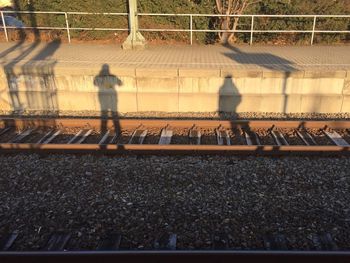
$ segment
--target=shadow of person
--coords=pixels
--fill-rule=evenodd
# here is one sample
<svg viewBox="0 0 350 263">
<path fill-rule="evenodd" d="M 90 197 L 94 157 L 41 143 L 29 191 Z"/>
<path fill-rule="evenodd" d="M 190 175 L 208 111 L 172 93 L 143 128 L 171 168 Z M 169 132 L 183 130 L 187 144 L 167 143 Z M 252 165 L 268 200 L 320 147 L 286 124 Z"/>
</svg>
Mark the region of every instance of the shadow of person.
<svg viewBox="0 0 350 263">
<path fill-rule="evenodd" d="M 223 83 L 219 90 L 218 112 L 219 114 L 220 120 L 230 120 L 231 126 L 231 130 L 235 135 L 236 138 L 242 142 L 242 139 L 240 135 L 238 127 L 234 120 L 238 117 L 237 113 L 238 111 L 238 107 L 242 101 L 242 96 L 240 93 L 238 88 L 234 82 L 234 77 L 230 74 L 226 75 Z"/>
<path fill-rule="evenodd" d="M 267 69 L 273 71 L 278 71 L 283 73 L 282 93 L 281 94 L 283 97 L 282 108 L 281 106 L 282 113 L 287 113 L 288 107 L 288 95 L 286 92 L 288 84 L 288 80 L 293 72 L 298 71 L 293 62 L 285 58 L 272 54 L 265 52 L 245 52 L 238 48 L 229 44 L 226 44 L 225 47 L 231 51 L 223 54 L 228 57 L 242 66 L 253 66 L 262 68 Z"/>
<path fill-rule="evenodd" d="M 218 110 L 220 117 L 220 119 L 225 119 L 226 117 L 226 113 L 231 113 L 229 114 L 235 115 L 236 114 L 238 105 L 241 103 L 241 96 L 238 89 L 234 83 L 232 75 L 226 75 L 224 81 L 223 85 L 220 87 L 219 92 Z"/>
<path fill-rule="evenodd" d="M 94 84 L 98 89 L 98 96 L 100 105 L 101 117 L 101 135 L 103 136 L 108 130 L 108 121 L 110 117 L 112 118 L 114 129 L 115 134 L 117 137 L 120 133 L 120 126 L 118 113 L 117 109 L 118 101 L 116 87 L 122 85 L 122 81 L 115 75 L 111 74 L 109 64 L 104 64 L 101 69 L 98 75 L 94 79 Z"/>
</svg>

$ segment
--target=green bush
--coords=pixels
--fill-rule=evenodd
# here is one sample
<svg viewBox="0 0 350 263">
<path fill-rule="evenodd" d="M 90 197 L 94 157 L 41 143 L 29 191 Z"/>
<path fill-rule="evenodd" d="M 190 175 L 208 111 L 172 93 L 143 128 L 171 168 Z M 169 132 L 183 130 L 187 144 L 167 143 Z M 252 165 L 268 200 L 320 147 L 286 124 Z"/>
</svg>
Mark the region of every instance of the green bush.
<svg viewBox="0 0 350 263">
<path fill-rule="evenodd" d="M 246 14 L 350 14 L 350 0 L 337 0 L 333 1 L 325 0 L 264 0 L 246 10 Z M 30 0 L 14 0 L 18 10 L 42 11 L 65 11 L 88 12 L 127 12 L 127 0 Z M 174 1 L 154 0 L 138 0 L 139 13 L 192 13 L 205 14 L 216 13 L 215 0 L 178 0 Z M 127 17 L 88 15 L 69 15 L 70 27 L 87 28 L 127 28 L 128 24 Z M 269 29 L 276 30 L 312 30 L 313 18 L 291 18 L 287 19 L 271 18 L 255 18 L 255 30 L 265 30 Z M 170 16 L 141 16 L 140 21 L 141 28 L 175 29 L 189 29 L 190 22 L 188 17 Z M 310 41 L 310 34 L 301 34 L 293 33 L 283 34 L 257 33 L 253 36 L 255 42 L 267 43 L 271 42 L 290 43 L 306 43 Z M 21 14 L 19 16 L 27 26 L 48 26 L 65 27 L 65 19 L 63 15 L 31 15 Z M 322 19 L 318 19 L 317 30 L 350 30 L 350 19 Z M 120 31 L 111 32 L 105 31 L 72 31 L 73 38 L 92 39 L 108 39 L 112 34 L 121 35 Z M 219 29 L 218 18 L 202 17 L 193 17 L 193 29 Z M 172 33 L 162 32 L 155 33 L 145 33 L 146 37 L 153 37 L 165 40 L 189 41 L 189 33 L 183 32 Z M 315 41 L 324 43 L 344 41 L 350 39 L 350 34 L 316 34 Z M 194 40 L 199 43 L 212 43 L 217 41 L 217 35 L 212 33 L 194 33 Z M 250 18 L 241 18 L 238 29 L 250 29 L 251 23 Z M 249 42 L 250 34 L 237 34 L 238 42 Z M 64 36 L 64 30 L 61 35 Z"/>
</svg>

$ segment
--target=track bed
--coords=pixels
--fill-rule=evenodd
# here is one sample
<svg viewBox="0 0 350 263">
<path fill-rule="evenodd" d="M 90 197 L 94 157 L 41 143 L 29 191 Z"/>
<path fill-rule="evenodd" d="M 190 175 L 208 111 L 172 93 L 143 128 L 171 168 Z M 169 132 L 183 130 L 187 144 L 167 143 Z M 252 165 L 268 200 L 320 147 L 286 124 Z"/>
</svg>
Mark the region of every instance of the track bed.
<svg viewBox="0 0 350 263">
<path fill-rule="evenodd" d="M 350 142 L 350 121 L 231 121 L 195 120 L 161 120 L 123 119 L 116 122 L 112 120 L 85 119 L 5 119 L 0 121 L 0 151 L 26 151 L 26 150 L 47 152 L 56 151 L 72 152 L 130 153 L 152 154 L 159 153 L 175 154 L 192 153 L 203 153 L 250 154 L 254 153 L 265 154 L 306 153 L 318 154 L 322 153 L 337 154 L 344 154 L 349 152 Z"/>
</svg>

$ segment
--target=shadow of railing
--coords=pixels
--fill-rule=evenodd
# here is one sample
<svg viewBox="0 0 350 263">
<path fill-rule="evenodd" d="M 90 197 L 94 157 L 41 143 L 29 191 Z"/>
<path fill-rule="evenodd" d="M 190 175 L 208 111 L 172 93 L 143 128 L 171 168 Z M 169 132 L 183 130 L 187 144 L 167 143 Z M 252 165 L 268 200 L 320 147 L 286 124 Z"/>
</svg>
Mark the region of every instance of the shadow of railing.
<svg viewBox="0 0 350 263">
<path fill-rule="evenodd" d="M 46 44 L 40 44 L 41 40 L 40 33 L 37 27 L 36 15 L 30 12 L 30 25 L 33 29 L 34 38 L 34 42 L 30 44 L 25 43 L 28 36 L 26 30 L 22 28 L 15 29 L 19 34 L 19 42 L 0 53 L 0 59 L 2 60 L 3 68 L 6 77 L 7 85 L 7 91 L 9 95 L 9 105 L 14 115 L 27 110 L 36 110 L 56 112 L 59 111 L 57 99 L 57 89 L 55 81 L 55 74 L 54 70 L 57 61 L 52 58 L 59 47 L 61 43 L 56 41 Z M 14 5 L 16 10 L 20 10 L 19 0 L 14 0 Z M 28 3 L 30 11 L 34 11 L 33 1 L 29 0 Z M 21 21 L 21 12 L 16 15 Z"/>
</svg>

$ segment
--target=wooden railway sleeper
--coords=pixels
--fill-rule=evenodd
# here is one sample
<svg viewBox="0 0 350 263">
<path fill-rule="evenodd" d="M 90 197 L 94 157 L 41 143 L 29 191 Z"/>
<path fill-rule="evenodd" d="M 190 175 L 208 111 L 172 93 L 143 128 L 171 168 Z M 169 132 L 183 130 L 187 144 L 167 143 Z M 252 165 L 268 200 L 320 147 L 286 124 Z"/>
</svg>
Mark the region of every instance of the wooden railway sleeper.
<svg viewBox="0 0 350 263">
<path fill-rule="evenodd" d="M 137 128 L 133 133 L 128 143 L 129 144 L 143 144 L 144 141 L 148 133 L 148 130 L 141 129 Z"/>
<path fill-rule="evenodd" d="M 165 234 L 161 236 L 160 237 L 160 238 L 155 241 L 154 246 L 155 249 L 166 250 L 176 250 L 177 242 L 177 235 L 175 234 Z"/>
<path fill-rule="evenodd" d="M 227 234 L 225 233 L 218 233 L 214 235 L 212 239 L 213 239 L 212 244 L 212 248 L 216 250 L 225 250 L 229 249 L 229 238 Z"/>
<path fill-rule="evenodd" d="M 50 237 L 47 243 L 43 249 L 43 250 L 48 251 L 64 251 L 72 235 L 64 232 L 54 232 Z"/>
<path fill-rule="evenodd" d="M 311 241 L 311 246 L 318 251 L 336 251 L 340 249 L 334 240 L 331 234 L 326 232 L 327 233 L 313 234 L 307 237 L 305 237 Z M 68 246 L 71 239 L 71 234 L 63 231 L 58 231 L 51 234 L 46 244 L 42 249 L 44 251 L 63 251 L 69 248 Z M 274 250 L 276 251 L 281 250 L 288 251 L 288 239 L 282 233 L 277 233 L 275 234 L 268 234 L 263 237 L 263 243 L 266 250 Z M 102 239 L 96 248 L 96 250 L 103 251 L 115 251 L 120 249 L 122 237 L 118 232 L 112 232 Z M 164 233 L 154 240 L 154 249 L 159 250 L 177 250 L 177 235 L 173 233 Z M 225 233 L 217 232 L 212 237 L 212 249 L 217 250 L 224 250 L 229 249 L 230 236 Z M 5 235 L 5 238 L 1 239 L 0 246 L 0 251 L 9 251 L 13 246 L 19 235 L 17 231 L 12 232 L 12 233 Z"/>
<path fill-rule="evenodd" d="M 108 139 L 110 134 L 110 130 L 107 130 L 103 136 L 102 137 L 100 141 L 99 140 L 99 145 L 105 145 Z"/>
<path fill-rule="evenodd" d="M 5 134 L 12 129 L 10 128 L 12 127 L 7 127 L 0 130 L 0 136 L 4 135 Z"/>
<path fill-rule="evenodd" d="M 288 250 L 287 241 L 284 235 L 280 234 L 271 234 L 269 235 L 268 235 L 263 238 L 264 242 L 264 245 L 267 250 Z"/>
<path fill-rule="evenodd" d="M 230 137 L 227 130 L 222 130 L 220 125 L 220 127 L 215 130 L 216 132 L 217 144 L 220 145 L 231 145 Z"/>
<path fill-rule="evenodd" d="M 102 240 L 98 246 L 97 250 L 102 251 L 114 251 L 119 250 L 120 245 L 121 241 L 121 235 L 117 233 L 113 233 L 109 234 Z"/>
<path fill-rule="evenodd" d="M 159 143 L 157 144 L 164 145 L 168 145 L 172 142 L 171 141 L 173 135 L 173 131 L 169 129 L 169 125 L 168 125 L 162 130 L 161 134 L 161 138 L 160 136 Z"/>
<path fill-rule="evenodd" d="M 298 136 L 304 143 L 304 144 L 308 146 L 313 145 L 317 145 L 317 144 L 314 138 L 303 128 L 304 129 L 296 129 L 295 131 Z"/>
<path fill-rule="evenodd" d="M 85 129 L 86 130 L 81 130 L 76 134 L 75 134 L 73 138 L 71 138 L 67 144 L 80 144 L 84 142 L 87 138 L 87 137 L 91 135 L 93 131 L 92 129 L 87 130 Z"/>
<path fill-rule="evenodd" d="M 335 131 L 327 131 L 327 125 L 322 131 L 335 145 L 340 146 L 350 146 L 348 143 L 340 134 Z"/>
<path fill-rule="evenodd" d="M 259 137 L 255 132 L 251 131 L 244 131 L 246 130 L 243 131 L 246 141 L 247 145 L 261 145 L 261 143 Z"/>
<path fill-rule="evenodd" d="M 23 131 L 22 131 L 9 141 L 9 143 L 20 143 L 26 138 L 30 135 L 33 134 L 31 133 L 37 129 L 31 128 L 29 128 L 27 129 Z"/>
<path fill-rule="evenodd" d="M 5 235 L 5 237 L 0 243 L 0 251 L 6 251 L 10 250 L 16 240 L 18 236 L 18 232 L 16 231 L 13 232 L 7 235 Z"/>
<path fill-rule="evenodd" d="M 53 133 L 50 137 L 43 141 L 42 144 L 48 144 L 52 142 L 57 136 L 61 134 L 62 130 L 57 130 L 57 131 Z"/>
<path fill-rule="evenodd" d="M 277 130 L 275 126 L 273 124 L 272 128 L 269 129 L 271 130 L 269 130 L 273 138 L 278 146 L 287 145 L 289 145 L 288 141 L 287 141 L 282 133 L 278 130 Z"/>
<path fill-rule="evenodd" d="M 198 130 L 194 124 L 189 131 L 188 138 L 189 136 L 189 144 L 194 145 L 200 145 L 201 143 L 201 131 L 199 129 Z"/>
</svg>

